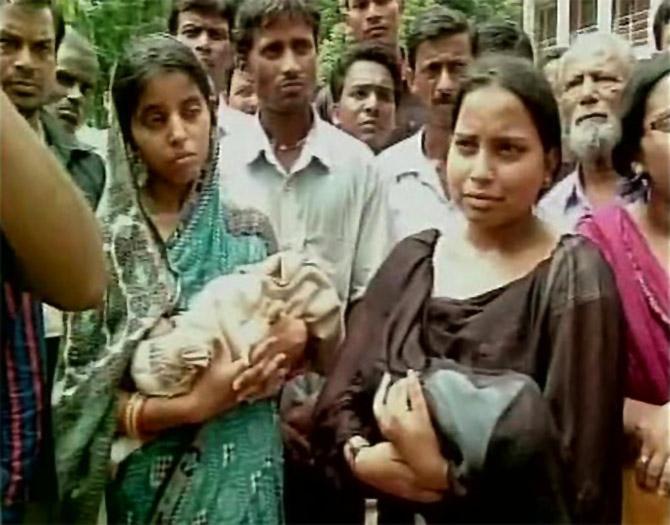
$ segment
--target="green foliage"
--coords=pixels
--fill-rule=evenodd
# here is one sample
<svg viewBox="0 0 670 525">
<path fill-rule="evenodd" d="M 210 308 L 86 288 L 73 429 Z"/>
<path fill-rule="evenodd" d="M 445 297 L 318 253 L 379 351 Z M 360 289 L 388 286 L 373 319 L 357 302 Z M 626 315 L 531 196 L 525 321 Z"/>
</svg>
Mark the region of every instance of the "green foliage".
<svg viewBox="0 0 670 525">
<path fill-rule="evenodd" d="M 454 9 L 458 9 L 466 14 L 476 21 L 497 20 L 512 20 L 518 22 L 521 20 L 521 6 L 522 2 L 519 0 L 434 0 L 438 3 Z"/>
<path fill-rule="evenodd" d="M 439 2 L 436 0 L 405 0 L 405 6 L 404 10 L 400 36 L 401 43 L 404 44 L 407 32 L 419 12 L 424 9 Z"/>
<path fill-rule="evenodd" d="M 330 29 L 330 34 L 324 39 L 320 45 L 319 60 L 319 83 L 325 83 L 337 61 L 344 52 L 348 44 L 348 38 L 345 23 L 339 22 Z"/>
</svg>

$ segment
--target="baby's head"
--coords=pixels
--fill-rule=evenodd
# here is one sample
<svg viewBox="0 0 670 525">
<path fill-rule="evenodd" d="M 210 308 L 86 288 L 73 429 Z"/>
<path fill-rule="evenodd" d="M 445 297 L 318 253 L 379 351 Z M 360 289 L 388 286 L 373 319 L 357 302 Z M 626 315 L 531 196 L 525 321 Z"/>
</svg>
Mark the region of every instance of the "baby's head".
<svg viewBox="0 0 670 525">
<path fill-rule="evenodd" d="M 184 394 L 190 391 L 198 371 L 209 366 L 214 353 L 212 341 L 204 338 L 200 332 L 191 330 L 170 319 L 161 319 L 151 331 L 149 335 L 139 346 L 133 358 L 132 369 L 133 380 L 140 391 L 148 395 L 165 396 L 172 396 Z"/>
</svg>

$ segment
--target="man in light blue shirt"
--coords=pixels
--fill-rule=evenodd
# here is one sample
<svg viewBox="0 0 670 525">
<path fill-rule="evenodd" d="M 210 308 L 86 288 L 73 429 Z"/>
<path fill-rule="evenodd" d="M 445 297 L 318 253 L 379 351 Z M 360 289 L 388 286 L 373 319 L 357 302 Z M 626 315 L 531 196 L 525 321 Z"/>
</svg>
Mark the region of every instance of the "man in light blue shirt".
<svg viewBox="0 0 670 525">
<path fill-rule="evenodd" d="M 428 119 L 426 124 L 419 132 L 384 151 L 378 158 L 378 166 L 387 189 L 387 203 L 389 210 L 389 232 L 391 243 L 395 244 L 406 237 L 428 228 L 446 229 L 458 213 L 447 195 L 445 166 L 451 135 L 451 115 L 457 92 L 466 68 L 476 52 L 476 43 L 471 26 L 462 13 L 438 5 L 419 14 L 410 31 L 408 38 L 409 65 L 411 69 L 410 86 L 428 110 Z"/>
</svg>

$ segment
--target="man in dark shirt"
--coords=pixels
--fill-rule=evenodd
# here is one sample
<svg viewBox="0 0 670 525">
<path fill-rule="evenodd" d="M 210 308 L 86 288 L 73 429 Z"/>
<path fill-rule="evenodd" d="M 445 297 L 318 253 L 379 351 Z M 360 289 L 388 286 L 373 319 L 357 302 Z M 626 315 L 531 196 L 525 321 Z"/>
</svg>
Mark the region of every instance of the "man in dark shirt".
<svg viewBox="0 0 670 525">
<path fill-rule="evenodd" d="M 105 178 L 104 163 L 91 149 L 78 143 L 62 129 L 60 123 L 45 111 L 55 83 L 56 54 L 64 34 L 64 21 L 55 5 L 43 0 L 14 0 L 14 2 L 0 2 L 0 81 L 4 90 L 19 112 L 61 160 L 77 185 L 82 189 L 92 206 L 96 206 L 102 194 Z"/>
<path fill-rule="evenodd" d="M 68 25 L 57 55 L 55 101 L 50 105 L 49 110 L 61 123 L 67 132 L 73 135 L 84 125 L 98 79 L 100 71 L 99 61 L 92 45 L 85 37 Z"/>
</svg>

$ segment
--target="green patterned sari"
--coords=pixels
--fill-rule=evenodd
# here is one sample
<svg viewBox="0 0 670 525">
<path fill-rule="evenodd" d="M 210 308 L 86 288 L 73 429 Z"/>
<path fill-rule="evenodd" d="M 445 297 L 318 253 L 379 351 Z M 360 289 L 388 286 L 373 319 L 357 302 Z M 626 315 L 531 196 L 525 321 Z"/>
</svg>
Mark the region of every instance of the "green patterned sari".
<svg viewBox="0 0 670 525">
<path fill-rule="evenodd" d="M 197 427 L 172 429 L 139 449 L 122 462 L 113 481 L 110 472 L 110 449 L 116 430 L 117 391 L 128 378 L 128 367 L 136 347 L 161 317 L 185 308 L 191 297 L 213 278 L 235 271 L 238 266 L 263 260 L 274 248 L 272 230 L 264 215 L 223 205 L 214 154 L 185 207 L 182 222 L 173 236 L 164 244 L 139 203 L 139 185 L 146 175 L 144 165 L 127 149 L 116 126 L 110 133 L 111 178 L 98 211 L 103 228 L 110 280 L 104 306 L 98 310 L 69 315 L 63 352 L 54 393 L 54 420 L 57 468 L 64 523 L 95 523 L 104 494 L 110 523 L 137 524 L 273 524 L 283 522 L 282 501 L 282 453 L 277 412 L 274 399 L 241 406 Z"/>
</svg>

